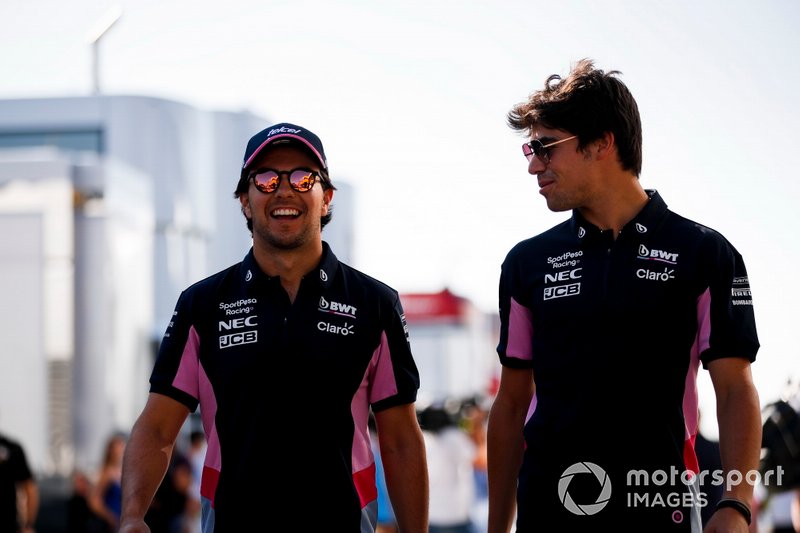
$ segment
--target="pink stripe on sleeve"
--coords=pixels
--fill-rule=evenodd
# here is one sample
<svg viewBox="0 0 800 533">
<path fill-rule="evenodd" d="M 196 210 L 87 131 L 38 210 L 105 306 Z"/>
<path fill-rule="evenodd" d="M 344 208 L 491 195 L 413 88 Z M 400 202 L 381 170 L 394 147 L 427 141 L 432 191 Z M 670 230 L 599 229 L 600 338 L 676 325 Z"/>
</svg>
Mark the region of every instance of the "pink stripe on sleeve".
<svg viewBox="0 0 800 533">
<path fill-rule="evenodd" d="M 206 435 L 207 447 L 201 483 L 201 495 L 211 501 L 213 507 L 217 483 L 221 469 L 221 457 L 219 440 L 215 425 L 217 406 L 213 388 L 208 376 L 199 361 L 200 338 L 196 330 L 192 325 L 183 351 L 177 373 L 172 385 L 199 400 L 204 431 Z"/>
<path fill-rule="evenodd" d="M 394 395 L 398 392 L 397 384 L 395 380 L 394 369 L 392 363 L 390 350 L 385 332 L 382 332 L 380 342 L 378 346 L 375 350 L 370 365 L 373 376 L 369 396 L 369 402 L 374 403 Z"/>
<path fill-rule="evenodd" d="M 375 350 L 357 391 L 351 402 L 351 410 L 354 426 L 353 442 L 351 454 L 353 480 L 362 508 L 371 502 L 377 499 L 377 490 L 375 476 L 375 462 L 368 428 L 369 406 L 369 399 L 376 398 L 375 402 L 395 393 L 391 390 L 396 390 L 386 336 L 382 333 L 380 344 Z M 390 392 L 385 397 L 375 391 L 381 388 Z M 380 380 L 386 383 L 381 387 L 375 383 Z M 379 379 L 380 374 L 384 375 Z"/>
<path fill-rule="evenodd" d="M 527 360 L 531 360 L 533 356 L 532 342 L 533 338 L 532 315 L 530 309 L 520 304 L 512 297 L 509 316 L 508 333 L 508 338 L 506 352 L 506 356 Z"/>
<path fill-rule="evenodd" d="M 370 437 L 368 431 L 369 404 L 367 400 L 367 392 L 369 385 L 369 377 L 371 368 L 368 368 L 356 394 L 355 394 L 351 403 L 351 411 L 354 425 L 354 429 L 352 453 L 352 466 L 354 474 L 368 467 L 374 463 L 374 458 L 372 453 Z M 368 367 L 373 367 L 372 362 Z"/>
<path fill-rule="evenodd" d="M 368 428 L 369 405 L 396 394 L 397 390 L 388 342 L 385 332 L 382 332 L 379 344 L 374 351 L 358 389 L 351 402 L 351 410 L 354 426 L 352 461 L 354 475 L 358 472 L 369 468 L 374 462 Z"/>
<path fill-rule="evenodd" d="M 696 342 L 698 356 L 710 347 L 710 335 L 711 331 L 710 316 L 711 300 L 710 289 L 706 289 L 697 300 L 697 310 L 698 330 Z"/>
<path fill-rule="evenodd" d="M 221 457 L 219 440 L 215 425 L 217 406 L 215 397 L 212 386 L 202 366 L 201 365 L 199 370 L 201 375 L 200 384 L 201 398 L 200 396 L 201 416 L 202 420 L 207 442 L 207 449 L 205 459 L 205 466 L 221 471 Z"/>
<path fill-rule="evenodd" d="M 190 329 L 186 344 L 185 344 L 178 370 L 172 385 L 198 400 L 200 396 L 198 374 L 199 361 L 198 357 L 200 341 L 196 330 L 193 325 Z"/>
<path fill-rule="evenodd" d="M 697 376 L 700 364 L 700 356 L 710 345 L 709 341 L 710 335 L 710 290 L 706 289 L 697 299 L 697 333 L 690 354 L 690 359 L 684 387 L 683 412 L 685 425 L 684 462 L 686 469 L 695 473 L 699 473 L 699 465 L 694 447 L 697 434 L 699 430 L 699 405 L 697 385 Z"/>
</svg>

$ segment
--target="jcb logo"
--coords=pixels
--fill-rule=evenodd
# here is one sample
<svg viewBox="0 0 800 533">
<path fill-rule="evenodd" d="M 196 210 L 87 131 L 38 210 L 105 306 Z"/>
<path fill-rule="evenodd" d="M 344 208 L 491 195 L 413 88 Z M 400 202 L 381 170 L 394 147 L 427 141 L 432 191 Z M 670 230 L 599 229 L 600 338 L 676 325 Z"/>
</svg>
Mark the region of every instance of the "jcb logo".
<svg viewBox="0 0 800 533">
<path fill-rule="evenodd" d="M 580 283 L 575 283 L 571 284 L 549 287 L 545 287 L 544 292 L 544 300 L 546 300 L 576 295 L 580 293 Z"/>
<path fill-rule="evenodd" d="M 255 330 L 222 336 L 219 339 L 219 345 L 220 349 L 230 348 L 229 347 L 257 342 L 257 331 Z"/>
</svg>

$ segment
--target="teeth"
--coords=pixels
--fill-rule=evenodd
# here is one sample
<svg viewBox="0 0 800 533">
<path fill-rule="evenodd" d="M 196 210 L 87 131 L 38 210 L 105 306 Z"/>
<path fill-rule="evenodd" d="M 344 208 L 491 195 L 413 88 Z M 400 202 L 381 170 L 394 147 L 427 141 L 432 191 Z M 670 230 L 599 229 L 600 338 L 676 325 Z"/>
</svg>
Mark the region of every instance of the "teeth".
<svg viewBox="0 0 800 533">
<path fill-rule="evenodd" d="M 293 209 L 289 209 L 283 208 L 285 209 L 276 209 L 273 213 L 274 216 L 296 216 L 300 214 L 298 210 Z"/>
</svg>

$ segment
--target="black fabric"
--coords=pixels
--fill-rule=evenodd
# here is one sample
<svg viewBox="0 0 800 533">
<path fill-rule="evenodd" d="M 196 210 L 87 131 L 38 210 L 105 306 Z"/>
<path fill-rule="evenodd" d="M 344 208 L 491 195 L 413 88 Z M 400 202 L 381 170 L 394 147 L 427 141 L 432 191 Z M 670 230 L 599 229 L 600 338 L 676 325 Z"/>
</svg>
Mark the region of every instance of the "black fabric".
<svg viewBox="0 0 800 533">
<path fill-rule="evenodd" d="M 762 429 L 762 447 L 763 451 L 759 469 L 763 480 L 770 473 L 772 482 L 765 485 L 769 492 L 780 492 L 791 489 L 800 488 L 800 415 L 788 401 L 780 400 L 767 405 L 764 410 L 764 421 Z M 775 482 L 778 471 L 783 472 L 779 483 Z"/>
</svg>

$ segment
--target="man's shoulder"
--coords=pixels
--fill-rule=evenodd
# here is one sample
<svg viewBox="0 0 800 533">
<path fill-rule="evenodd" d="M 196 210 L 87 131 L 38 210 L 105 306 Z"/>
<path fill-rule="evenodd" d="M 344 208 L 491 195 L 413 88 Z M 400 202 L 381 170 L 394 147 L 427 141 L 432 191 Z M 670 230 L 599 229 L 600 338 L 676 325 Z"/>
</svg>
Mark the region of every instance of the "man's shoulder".
<svg viewBox="0 0 800 533">
<path fill-rule="evenodd" d="M 565 250 L 579 247 L 579 243 L 572 229 L 572 220 L 568 219 L 552 227 L 545 231 L 519 242 L 508 252 L 506 260 L 512 260 L 519 257 L 527 257 L 531 255 L 548 255 L 563 248 Z"/>
<path fill-rule="evenodd" d="M 380 295 L 380 296 L 392 299 L 397 299 L 398 291 L 388 284 L 345 263 L 339 262 L 341 276 L 348 286 L 348 290 L 358 290 L 362 292 Z"/>
<path fill-rule="evenodd" d="M 687 243 L 691 242 L 692 240 L 709 243 L 717 242 L 722 243 L 729 243 L 724 235 L 715 229 L 709 226 L 669 210 L 661 231 L 678 237 L 683 241 Z"/>
<path fill-rule="evenodd" d="M 210 275 L 193 283 L 185 289 L 184 293 L 197 293 L 212 292 L 230 280 L 238 279 L 242 271 L 242 261 L 227 268 Z"/>
</svg>

